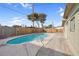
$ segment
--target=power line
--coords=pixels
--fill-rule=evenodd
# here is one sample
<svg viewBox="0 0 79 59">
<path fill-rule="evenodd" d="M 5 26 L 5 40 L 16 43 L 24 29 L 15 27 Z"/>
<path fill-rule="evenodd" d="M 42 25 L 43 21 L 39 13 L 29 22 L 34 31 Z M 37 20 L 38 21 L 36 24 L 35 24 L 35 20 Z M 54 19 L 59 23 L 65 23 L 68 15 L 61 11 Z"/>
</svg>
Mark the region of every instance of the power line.
<svg viewBox="0 0 79 59">
<path fill-rule="evenodd" d="M 17 13 L 21 15 L 25 15 L 23 16 L 27 15 L 23 13 L 14 9 L 4 6 L 2 6 L 0 7 L 6 8 Z"/>
</svg>

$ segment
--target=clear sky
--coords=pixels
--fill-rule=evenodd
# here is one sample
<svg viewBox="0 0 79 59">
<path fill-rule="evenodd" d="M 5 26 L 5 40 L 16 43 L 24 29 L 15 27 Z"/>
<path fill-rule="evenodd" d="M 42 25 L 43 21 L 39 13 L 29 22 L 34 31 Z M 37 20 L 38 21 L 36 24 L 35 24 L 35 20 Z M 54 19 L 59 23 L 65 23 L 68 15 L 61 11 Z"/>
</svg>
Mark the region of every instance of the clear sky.
<svg viewBox="0 0 79 59">
<path fill-rule="evenodd" d="M 31 26 L 32 24 L 32 22 L 27 19 L 27 15 L 31 13 L 32 13 L 32 6 L 31 8 L 32 4 L 24 3 L 3 3 L 5 4 L 1 3 L 3 4 L 0 3 L 0 24 L 2 25 L 6 25 L 10 26 L 15 25 L 24 25 Z M 40 13 L 45 13 L 47 16 L 44 26 L 45 25 L 53 24 L 55 26 L 60 26 L 61 25 L 61 21 L 63 16 L 66 5 L 67 4 L 61 3 L 36 3 L 34 4 L 35 12 Z M 36 27 L 36 22 L 35 25 Z"/>
</svg>

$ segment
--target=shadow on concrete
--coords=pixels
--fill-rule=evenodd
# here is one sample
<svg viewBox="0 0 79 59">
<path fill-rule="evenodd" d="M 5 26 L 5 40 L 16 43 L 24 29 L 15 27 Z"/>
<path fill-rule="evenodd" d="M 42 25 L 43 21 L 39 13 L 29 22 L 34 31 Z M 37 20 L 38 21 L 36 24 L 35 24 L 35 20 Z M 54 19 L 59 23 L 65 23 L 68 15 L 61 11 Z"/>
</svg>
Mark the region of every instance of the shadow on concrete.
<svg viewBox="0 0 79 59">
<path fill-rule="evenodd" d="M 33 51 L 31 53 L 35 53 L 35 56 L 72 56 L 65 53 L 62 53 L 63 52 L 57 51 L 58 50 L 50 49 L 50 48 L 42 47 L 35 44 L 32 44 L 31 43 L 29 44 L 28 42 L 27 46 L 30 47 L 29 50 L 31 51 L 32 49 Z M 29 56 L 33 56 L 30 53 Z M 24 44 L 26 46 L 26 44 Z M 28 50 L 28 48 L 27 49 Z M 28 52 L 29 53 L 29 51 Z M 34 52 L 34 51 L 36 51 Z M 36 53 L 35 52 L 36 52 Z"/>
<path fill-rule="evenodd" d="M 57 51 L 49 48 L 42 47 L 37 53 L 36 56 L 70 56 L 70 55 Z"/>
</svg>

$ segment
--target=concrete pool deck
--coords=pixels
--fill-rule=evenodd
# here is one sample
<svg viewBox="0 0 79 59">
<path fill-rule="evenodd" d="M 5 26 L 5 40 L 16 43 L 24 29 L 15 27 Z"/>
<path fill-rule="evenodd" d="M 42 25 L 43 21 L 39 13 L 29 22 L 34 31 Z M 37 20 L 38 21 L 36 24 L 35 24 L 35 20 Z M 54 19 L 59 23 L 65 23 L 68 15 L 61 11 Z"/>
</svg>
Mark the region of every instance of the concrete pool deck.
<svg viewBox="0 0 79 59">
<path fill-rule="evenodd" d="M 72 54 L 69 47 L 67 40 L 64 38 L 63 33 L 48 33 L 48 37 L 43 40 L 44 41 L 39 40 L 37 41 L 33 41 L 28 43 L 16 45 L 5 45 L 0 47 L 0 56 L 63 56 L 72 55 Z"/>
</svg>

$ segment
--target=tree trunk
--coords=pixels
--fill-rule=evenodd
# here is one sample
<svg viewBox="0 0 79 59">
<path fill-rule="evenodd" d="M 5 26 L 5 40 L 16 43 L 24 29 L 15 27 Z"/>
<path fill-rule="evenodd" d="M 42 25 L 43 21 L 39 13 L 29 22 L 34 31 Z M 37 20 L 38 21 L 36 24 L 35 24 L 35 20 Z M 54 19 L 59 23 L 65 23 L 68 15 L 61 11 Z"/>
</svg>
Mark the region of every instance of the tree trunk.
<svg viewBox="0 0 79 59">
<path fill-rule="evenodd" d="M 44 33 L 44 29 L 42 21 L 41 24 L 42 30 Z"/>
<path fill-rule="evenodd" d="M 37 21 L 36 20 L 38 27 L 39 29 L 39 22 Z"/>
<path fill-rule="evenodd" d="M 42 28 L 43 30 L 43 23 L 41 23 Z"/>
<path fill-rule="evenodd" d="M 33 28 L 34 26 L 34 21 L 32 21 L 33 23 Z"/>
</svg>

